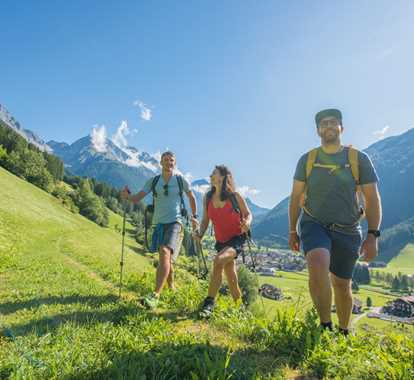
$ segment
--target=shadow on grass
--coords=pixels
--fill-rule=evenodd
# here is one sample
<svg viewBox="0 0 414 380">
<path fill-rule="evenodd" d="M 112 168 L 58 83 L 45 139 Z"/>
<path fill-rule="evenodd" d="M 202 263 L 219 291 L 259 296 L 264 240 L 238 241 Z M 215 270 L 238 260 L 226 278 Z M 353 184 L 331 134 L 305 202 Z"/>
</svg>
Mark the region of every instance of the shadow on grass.
<svg viewBox="0 0 414 380">
<path fill-rule="evenodd" d="M 7 315 L 23 309 L 28 309 L 37 308 L 44 305 L 63 304 L 74 304 L 78 303 L 87 304 L 91 306 L 99 306 L 103 304 L 116 302 L 119 298 L 116 296 L 111 294 L 100 296 L 90 296 L 86 295 L 72 294 L 74 295 L 62 296 L 54 296 L 38 298 L 14 302 L 8 302 L 0 304 L 0 314 Z"/>
<path fill-rule="evenodd" d="M 128 244 L 125 245 L 132 251 L 137 254 L 150 257 L 154 255 L 153 254 L 149 252 L 145 249 L 141 247 Z"/>
<path fill-rule="evenodd" d="M 230 351 L 226 348 L 205 343 L 163 343 L 147 351 L 132 350 L 121 347 L 117 348 L 119 352 L 108 353 L 109 359 L 105 368 L 91 368 L 81 371 L 77 371 L 62 378 L 66 380 L 85 379 L 155 379 L 159 380 L 180 379 L 255 379 L 259 376 L 266 376 L 266 378 L 279 379 L 285 378 L 282 376 L 284 365 L 272 357 L 249 350 Z"/>
<path fill-rule="evenodd" d="M 53 332 L 61 326 L 67 323 L 72 323 L 79 326 L 86 325 L 91 325 L 106 322 L 111 322 L 116 325 L 124 322 L 128 316 L 134 316 L 145 311 L 133 303 L 124 303 L 117 305 L 112 309 L 100 310 L 78 311 L 62 314 L 53 315 L 25 323 L 12 325 L 10 329 L 14 336 L 14 337 L 27 335 L 33 333 L 40 336 Z"/>
<path fill-rule="evenodd" d="M 161 312 L 153 313 L 154 316 L 160 317 L 167 320 L 172 322 L 176 322 L 184 320 L 191 320 L 196 322 L 201 320 L 199 316 L 199 312 L 197 311 L 192 312 L 174 311 L 163 311 Z"/>
</svg>

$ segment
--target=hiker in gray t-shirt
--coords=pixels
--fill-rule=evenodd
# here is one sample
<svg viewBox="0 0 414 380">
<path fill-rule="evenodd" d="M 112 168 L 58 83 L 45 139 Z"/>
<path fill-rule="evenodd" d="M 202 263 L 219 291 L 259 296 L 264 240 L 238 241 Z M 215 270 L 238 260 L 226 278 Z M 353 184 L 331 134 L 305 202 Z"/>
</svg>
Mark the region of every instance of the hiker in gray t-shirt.
<svg viewBox="0 0 414 380">
<path fill-rule="evenodd" d="M 154 293 L 144 296 L 141 302 L 148 308 L 153 308 L 157 306 L 160 294 L 166 282 L 172 288 L 174 288 L 173 267 L 173 262 L 178 255 L 181 244 L 185 209 L 183 195 L 186 194 L 188 198 L 192 213 L 191 221 L 193 230 L 198 228 L 196 209 L 196 202 L 188 182 L 181 176 L 174 173 L 176 165 L 176 158 L 173 152 L 167 151 L 162 154 L 161 161 L 162 173 L 154 178 L 149 179 L 142 189 L 137 195 L 130 196 L 127 186 L 122 193 L 122 197 L 136 203 L 140 201 L 147 195 L 152 192 L 154 199 L 154 207 L 153 224 L 155 224 L 155 232 L 153 236 L 153 242 L 154 250 L 158 250 L 159 254 L 159 261 L 156 274 L 156 284 Z"/>
<path fill-rule="evenodd" d="M 308 263 L 310 293 L 319 315 L 322 327 L 332 329 L 331 315 L 332 297 L 331 285 L 333 288 L 340 332 L 347 334 L 351 317 L 353 303 L 351 285 L 353 271 L 358 258 L 368 262 L 373 260 L 377 255 L 378 247 L 377 241 L 382 214 L 380 198 L 377 186 L 378 178 L 370 158 L 364 153 L 353 148 L 341 145 L 341 135 L 343 131 L 341 111 L 334 109 L 319 111 L 315 117 L 317 132 L 321 139 L 321 147 L 312 150 L 301 157 L 296 168 L 289 208 L 289 244 L 292 250 L 298 251 L 300 241 Z M 360 221 L 365 214 L 368 224 L 368 234 L 363 243 Z M 301 212 L 299 227 L 300 238 L 296 227 Z"/>
</svg>

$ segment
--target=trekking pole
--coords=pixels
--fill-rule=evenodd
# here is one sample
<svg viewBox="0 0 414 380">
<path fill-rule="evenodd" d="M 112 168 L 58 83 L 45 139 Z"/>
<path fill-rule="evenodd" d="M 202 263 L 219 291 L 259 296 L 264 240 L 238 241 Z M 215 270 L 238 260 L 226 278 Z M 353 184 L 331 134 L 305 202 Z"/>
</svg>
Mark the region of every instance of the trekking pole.
<svg viewBox="0 0 414 380">
<path fill-rule="evenodd" d="M 192 239 L 196 251 L 198 262 L 198 267 L 202 278 L 205 279 L 208 273 L 208 269 L 201 242 L 193 237 Z M 201 266 L 201 262 L 203 263 L 204 267 L 204 271 L 202 271 Z"/>
<path fill-rule="evenodd" d="M 144 245 L 147 250 L 149 250 L 148 241 L 148 234 L 147 217 L 147 208 L 145 208 L 144 213 L 144 217 L 143 221 L 144 223 Z"/>
<path fill-rule="evenodd" d="M 255 246 L 255 244 L 251 237 L 248 237 L 247 241 L 248 245 L 249 252 L 252 265 L 253 271 L 256 272 L 256 264 L 253 255 L 251 247 L 252 245 Z"/>
<path fill-rule="evenodd" d="M 122 282 L 123 275 L 124 257 L 125 234 L 126 216 L 126 204 L 124 204 L 123 222 L 122 233 L 122 241 L 121 250 L 120 267 L 120 271 L 119 290 L 119 299 L 121 298 Z"/>
<path fill-rule="evenodd" d="M 197 242 L 198 248 L 198 250 L 200 254 L 204 267 L 204 271 L 202 276 L 205 280 L 206 278 L 208 273 L 208 269 L 206 261 L 203 250 L 202 246 L 201 241 L 199 241 Z"/>
<path fill-rule="evenodd" d="M 123 219 L 122 238 L 121 256 L 120 263 L 120 271 L 119 290 L 119 298 L 121 298 L 122 282 L 123 275 L 124 257 L 124 250 L 125 234 L 126 214 L 126 206 L 124 209 Z"/>
<path fill-rule="evenodd" d="M 249 252 L 252 264 L 253 270 L 253 271 L 255 274 L 257 283 L 260 285 L 259 282 L 259 276 L 256 270 L 256 264 L 253 258 L 253 254 L 252 252 L 251 245 L 256 245 L 252 239 L 250 235 L 247 240 Z M 260 291 L 260 287 L 258 292 L 261 302 L 263 313 L 265 313 L 265 307 L 263 297 Z"/>
</svg>

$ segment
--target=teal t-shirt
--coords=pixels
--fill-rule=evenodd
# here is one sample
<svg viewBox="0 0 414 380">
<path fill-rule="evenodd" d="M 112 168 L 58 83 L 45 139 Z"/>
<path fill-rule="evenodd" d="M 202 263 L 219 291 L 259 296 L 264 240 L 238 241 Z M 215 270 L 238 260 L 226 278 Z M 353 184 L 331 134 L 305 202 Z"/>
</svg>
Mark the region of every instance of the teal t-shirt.
<svg viewBox="0 0 414 380">
<path fill-rule="evenodd" d="M 335 223 L 348 226 L 353 225 L 360 219 L 360 207 L 357 200 L 356 193 L 356 184 L 352 174 L 351 168 L 342 167 L 331 173 L 329 169 L 324 168 L 314 167 L 308 179 L 306 179 L 306 167 L 308 152 L 299 159 L 294 176 L 295 180 L 306 182 L 307 190 L 307 196 L 305 202 L 305 207 L 313 217 L 323 224 L 331 224 Z M 378 182 L 378 177 L 369 156 L 363 152 L 358 152 L 358 156 L 360 181 L 360 185 Z M 344 147 L 343 151 L 333 154 L 327 154 L 320 148 L 318 152 L 315 163 L 326 164 L 333 164 L 343 166 L 349 163 L 348 155 L 349 147 Z"/>
<path fill-rule="evenodd" d="M 157 195 L 154 200 L 154 214 L 152 220 L 153 224 L 166 224 L 176 222 L 183 223 L 181 212 L 181 201 L 179 193 L 179 187 L 177 179 L 177 175 L 172 175 L 167 184 L 165 183 L 162 175 L 161 175 L 155 188 Z M 151 192 L 151 187 L 154 177 L 146 182 L 142 190 L 147 194 Z M 188 181 L 182 176 L 184 198 L 186 193 L 190 191 L 190 186 Z"/>
</svg>

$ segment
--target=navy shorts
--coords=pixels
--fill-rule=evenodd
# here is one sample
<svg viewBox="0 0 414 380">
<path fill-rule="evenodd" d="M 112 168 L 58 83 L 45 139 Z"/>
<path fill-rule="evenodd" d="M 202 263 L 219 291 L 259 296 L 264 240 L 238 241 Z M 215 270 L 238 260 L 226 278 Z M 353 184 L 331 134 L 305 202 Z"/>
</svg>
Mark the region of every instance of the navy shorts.
<svg viewBox="0 0 414 380">
<path fill-rule="evenodd" d="M 359 231 L 348 233 L 331 229 L 313 220 L 306 219 L 300 222 L 300 238 L 303 250 L 306 255 L 310 251 L 317 248 L 324 248 L 330 252 L 330 272 L 339 277 L 345 279 L 351 279 L 356 262 L 359 256 L 362 240 L 362 233 Z"/>
<path fill-rule="evenodd" d="M 217 252 L 223 251 L 222 250 L 226 247 L 230 247 L 234 248 L 236 252 L 236 257 L 234 258 L 237 258 L 240 253 L 245 250 L 247 240 L 245 235 L 243 234 L 244 235 L 239 235 L 234 237 L 226 242 L 222 242 L 216 241 L 215 248 Z"/>
</svg>

